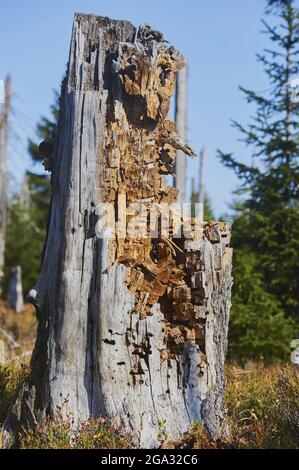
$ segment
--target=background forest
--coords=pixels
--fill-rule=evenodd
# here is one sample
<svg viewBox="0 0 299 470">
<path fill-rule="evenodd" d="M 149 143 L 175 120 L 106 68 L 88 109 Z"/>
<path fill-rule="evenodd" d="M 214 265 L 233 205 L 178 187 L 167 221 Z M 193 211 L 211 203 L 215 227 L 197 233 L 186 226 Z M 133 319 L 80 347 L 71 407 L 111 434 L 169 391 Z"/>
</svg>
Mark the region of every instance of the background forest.
<svg viewBox="0 0 299 470">
<path fill-rule="evenodd" d="M 232 245 L 234 250 L 232 303 L 228 347 L 228 384 L 227 399 L 232 425 L 237 428 L 235 442 L 210 443 L 201 429 L 195 428 L 186 438 L 191 446 L 266 447 L 277 446 L 294 447 L 299 432 L 298 411 L 298 382 L 294 370 L 297 366 L 290 364 L 291 341 L 299 337 L 298 318 L 299 298 L 299 103 L 291 81 L 299 77 L 299 8 L 296 0 L 266 0 L 261 34 L 267 46 L 256 55 L 256 67 L 262 70 L 267 81 L 267 87 L 263 92 L 240 87 L 240 91 L 250 108 L 252 117 L 249 122 L 238 122 L 238 116 L 232 116 L 232 125 L 237 129 L 240 139 L 250 153 L 250 159 L 246 162 L 228 148 L 219 150 L 216 156 L 223 166 L 235 173 L 238 179 L 238 187 L 234 192 L 233 202 L 224 215 L 216 219 L 230 220 L 233 225 Z M 32 339 L 33 311 L 26 306 L 27 324 L 13 320 L 7 302 L 12 267 L 21 266 L 24 296 L 26 296 L 38 277 L 40 263 L 46 232 L 47 217 L 51 193 L 50 175 L 41 171 L 42 158 L 38 150 L 38 143 L 46 138 L 55 139 L 59 110 L 59 96 L 55 92 L 52 106 L 46 117 L 42 117 L 36 127 L 36 140 L 28 139 L 28 151 L 34 165 L 25 175 L 21 190 L 11 194 L 8 203 L 8 222 L 6 236 L 4 276 L 2 288 L 1 325 L 16 341 Z M 19 379 L 6 370 L 0 373 L 0 388 L 9 401 L 11 394 Z M 205 220 L 213 219 L 213 198 L 205 191 Z M 190 201 L 197 202 L 199 189 L 193 182 Z M 21 445 L 32 446 L 37 438 L 29 435 Z M 240 371 L 242 367 L 253 370 L 251 378 L 244 377 Z M 285 400 L 280 409 L 276 401 L 279 395 L 284 394 Z M 275 418 L 272 414 L 274 404 L 277 408 Z M 250 431 L 255 433 L 256 439 L 250 438 Z M 39 440 L 38 446 L 49 445 Z M 4 419 L 5 408 L 0 411 Z M 127 441 L 119 445 L 129 446 Z M 275 420 L 280 413 L 280 422 Z M 242 423 L 242 416 L 248 420 Z"/>
</svg>

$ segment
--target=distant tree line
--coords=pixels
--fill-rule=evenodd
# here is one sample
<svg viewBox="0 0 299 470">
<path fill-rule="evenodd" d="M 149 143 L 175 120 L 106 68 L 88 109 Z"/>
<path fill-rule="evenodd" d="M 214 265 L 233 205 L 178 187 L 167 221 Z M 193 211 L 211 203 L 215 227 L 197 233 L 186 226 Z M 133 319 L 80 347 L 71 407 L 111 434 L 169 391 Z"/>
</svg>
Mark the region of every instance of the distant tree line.
<svg viewBox="0 0 299 470">
<path fill-rule="evenodd" d="M 38 278 L 41 262 L 41 255 L 46 233 L 46 223 L 50 200 L 50 179 L 49 175 L 32 172 L 26 172 L 24 184 L 26 185 L 25 194 L 15 194 L 9 202 L 8 213 L 8 223 L 6 237 L 4 280 L 4 292 L 7 292 L 12 267 L 19 265 L 22 267 L 23 288 L 25 295 L 33 287 Z M 40 141 L 50 137 L 55 139 L 59 110 L 59 98 L 56 92 L 54 103 L 51 108 L 51 118 L 42 117 L 37 126 L 36 133 Z M 39 143 L 29 140 L 28 145 L 28 150 L 33 162 L 36 163 L 41 162 L 43 158 L 39 153 Z"/>
</svg>

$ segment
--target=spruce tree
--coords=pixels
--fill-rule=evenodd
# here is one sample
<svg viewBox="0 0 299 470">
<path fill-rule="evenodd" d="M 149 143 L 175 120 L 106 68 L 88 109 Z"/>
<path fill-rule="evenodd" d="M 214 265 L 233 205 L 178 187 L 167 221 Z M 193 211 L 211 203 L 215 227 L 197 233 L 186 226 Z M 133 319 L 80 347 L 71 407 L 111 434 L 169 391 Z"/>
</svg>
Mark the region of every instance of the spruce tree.
<svg viewBox="0 0 299 470">
<path fill-rule="evenodd" d="M 9 202 L 7 236 L 5 255 L 6 263 L 4 275 L 4 289 L 7 293 L 11 268 L 18 265 L 22 265 L 22 276 L 24 292 L 26 294 L 34 285 L 38 277 L 40 269 L 42 252 L 46 234 L 46 224 L 50 201 L 50 179 L 49 174 L 41 174 L 33 172 L 27 172 L 27 180 L 29 188 L 29 207 L 25 211 L 19 198 L 15 197 Z M 39 155 L 39 142 L 49 137 L 55 139 L 59 110 L 59 102 L 57 93 L 55 93 L 55 98 L 54 103 L 51 107 L 51 118 L 43 117 L 37 125 L 36 133 L 38 138 L 37 142 L 30 140 L 28 142 L 28 150 L 33 162 L 40 163 L 43 157 Z"/>
<path fill-rule="evenodd" d="M 50 108 L 50 118 L 46 117 L 45 116 L 41 117 L 40 121 L 37 125 L 36 130 L 37 135 L 40 139 L 40 141 L 49 138 L 55 139 L 59 114 L 59 95 L 55 90 L 54 95 L 54 101 Z M 33 162 L 39 162 L 43 159 L 39 153 L 39 144 L 31 139 L 29 139 L 28 144 L 28 150 Z"/>
<path fill-rule="evenodd" d="M 219 152 L 220 158 L 225 165 L 235 171 L 241 182 L 240 191 L 243 195 L 243 202 L 236 207 L 236 214 L 234 220 L 233 241 L 237 263 L 250 263 L 253 278 L 258 279 L 256 290 L 263 289 L 265 295 L 270 296 L 272 307 L 266 302 L 258 307 L 260 314 L 269 319 L 268 326 L 262 334 L 271 336 L 271 328 L 277 319 L 277 310 L 296 318 L 299 304 L 299 207 L 299 105 L 292 97 L 291 80 L 299 77 L 299 12 L 294 0 L 268 0 L 266 13 L 271 16 L 270 22 L 263 20 L 264 31 L 271 40 L 272 47 L 257 55 L 257 59 L 262 65 L 269 80 L 269 91 L 265 95 L 240 87 L 247 101 L 256 107 L 255 114 L 248 126 L 244 126 L 237 122 L 233 123 L 240 132 L 245 143 L 251 150 L 251 165 L 245 164 L 230 154 Z M 244 270 L 236 265 L 232 317 L 232 341 L 236 344 L 241 342 L 240 332 L 235 337 L 233 333 L 238 319 L 238 310 L 243 317 L 257 307 L 254 294 L 255 284 L 252 285 L 253 293 L 250 300 L 240 293 L 244 284 Z M 284 337 L 284 329 L 277 324 L 277 331 L 281 330 L 280 343 L 286 342 L 291 335 L 291 329 Z M 262 336 L 256 324 L 256 334 Z M 242 302 L 246 309 L 241 312 Z M 273 344 L 278 341 L 274 334 Z M 284 320 L 291 326 L 290 320 Z M 269 24 L 275 20 L 276 25 Z M 269 312 L 273 314 L 270 318 Z"/>
<path fill-rule="evenodd" d="M 24 212 L 19 200 L 16 198 L 9 202 L 8 215 L 8 221 L 5 254 L 4 285 L 5 294 L 7 291 L 12 267 L 20 265 L 22 268 L 22 277 L 24 293 L 26 295 L 31 288 L 35 285 L 40 270 L 41 260 L 41 255 L 46 233 L 45 228 L 45 217 L 47 210 L 41 208 L 30 199 L 30 206 L 28 212 Z"/>
</svg>

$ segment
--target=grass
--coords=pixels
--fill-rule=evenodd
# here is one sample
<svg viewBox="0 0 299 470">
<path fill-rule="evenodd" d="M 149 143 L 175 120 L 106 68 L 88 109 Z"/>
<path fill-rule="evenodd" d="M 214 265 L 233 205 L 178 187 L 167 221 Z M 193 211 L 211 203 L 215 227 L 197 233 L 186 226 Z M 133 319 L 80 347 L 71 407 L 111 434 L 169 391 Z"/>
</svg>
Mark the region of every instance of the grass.
<svg viewBox="0 0 299 470">
<path fill-rule="evenodd" d="M 0 365 L 0 426 L 2 425 L 8 413 L 9 409 L 14 397 L 18 391 L 19 388 L 28 376 L 30 370 L 28 366 L 24 364 L 20 364 L 18 361 L 14 361 L 7 365 Z"/>
<path fill-rule="evenodd" d="M 157 430 L 161 447 L 181 447 L 202 449 L 210 448 L 299 448 L 299 366 L 288 364 L 266 366 L 260 363 L 252 363 L 243 368 L 229 363 L 226 368 L 227 384 L 225 398 L 227 413 L 225 425 L 229 430 L 225 438 L 217 440 L 211 439 L 200 423 L 195 423 L 179 442 L 169 442 L 165 429 L 165 423 L 161 421 Z M 131 437 L 123 432 L 117 425 L 104 419 L 91 419 L 81 423 L 74 432 L 71 414 L 64 420 L 61 408 L 57 410 L 56 415 L 37 426 L 35 430 L 24 430 L 19 443 L 20 448 L 107 448 L 129 448 L 133 446 Z M 5 420 L 11 403 L 20 386 L 29 374 L 29 357 L 21 354 L 32 349 L 36 331 L 36 320 L 33 307 L 27 306 L 22 314 L 17 314 L 0 299 L 0 326 L 6 331 L 20 344 L 20 348 L 12 348 L 4 337 L 0 338 L 5 344 L 7 355 L 5 365 L 0 365 L 0 426 Z"/>
<path fill-rule="evenodd" d="M 129 434 L 122 433 L 119 427 L 105 419 L 90 419 L 81 423 L 75 431 L 72 430 L 72 420 L 70 416 L 68 419 L 63 419 L 59 411 L 53 419 L 48 418 L 44 424 L 39 426 L 34 430 L 25 431 L 20 440 L 20 448 L 25 449 L 121 449 L 132 448 L 132 440 Z"/>
<path fill-rule="evenodd" d="M 21 355 L 25 356 L 31 352 L 33 348 L 36 336 L 36 329 L 37 323 L 34 306 L 26 303 L 24 310 L 20 313 L 17 314 L 14 310 L 10 308 L 6 302 L 0 299 L 0 325 L 2 332 L 0 330 L 0 340 L 3 341 L 5 350 L 6 362 L 13 361 Z M 9 334 L 14 341 L 18 343 L 18 347 L 13 347 L 11 343 L 3 332 L 4 331 Z M 29 355 L 28 357 L 27 364 L 29 361 Z"/>
<path fill-rule="evenodd" d="M 229 423 L 231 430 L 233 446 L 244 448 L 294 448 L 299 446 L 299 370 L 297 365 L 288 365 L 267 367 L 257 364 L 244 371 L 233 367 L 228 370 L 228 383 L 226 393 L 226 401 L 228 408 Z"/>
<path fill-rule="evenodd" d="M 227 382 L 225 399 L 227 410 L 227 421 L 229 432 L 226 437 L 216 441 L 209 437 L 200 423 L 194 423 L 192 427 L 179 442 L 169 443 L 163 442 L 163 447 L 174 448 L 194 448 L 198 449 L 211 448 L 217 449 L 222 448 L 299 448 L 299 371 L 298 366 L 290 365 L 265 366 L 261 364 L 251 364 L 243 370 L 234 365 L 228 365 L 226 370 Z M 124 434 L 119 427 L 105 419 L 91 419 L 81 423 L 76 431 L 72 430 L 72 416 L 68 415 L 67 419 L 63 419 L 62 412 L 59 408 L 55 416 L 33 430 L 25 430 L 20 440 L 20 448 L 37 448 L 52 449 L 57 448 L 96 449 L 131 448 L 133 444 L 129 434 Z M 13 397 L 21 382 L 28 376 L 28 368 L 15 362 L 7 366 L 0 368 L 0 421 L 4 420 Z"/>
<path fill-rule="evenodd" d="M 264 448 L 268 449 L 299 448 L 299 371 L 298 366 L 290 365 L 265 366 L 261 364 L 252 364 L 245 369 L 241 369 L 233 365 L 228 365 L 226 370 L 227 380 L 225 399 L 227 410 L 227 423 L 229 430 L 228 436 L 217 441 L 209 437 L 201 424 L 195 423 L 182 440 L 173 446 L 180 447 L 190 447 L 199 449 L 210 448 L 224 448 L 257 449 Z"/>
</svg>

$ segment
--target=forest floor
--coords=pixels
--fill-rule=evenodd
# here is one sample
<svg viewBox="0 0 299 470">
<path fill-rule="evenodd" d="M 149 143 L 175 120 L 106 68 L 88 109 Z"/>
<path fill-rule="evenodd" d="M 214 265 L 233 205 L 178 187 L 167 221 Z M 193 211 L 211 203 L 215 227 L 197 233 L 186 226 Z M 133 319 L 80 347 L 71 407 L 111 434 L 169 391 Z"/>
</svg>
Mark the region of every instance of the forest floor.
<svg viewBox="0 0 299 470">
<path fill-rule="evenodd" d="M 194 448 L 198 449 L 211 448 L 299 448 L 299 367 L 291 364 L 266 365 L 261 363 L 249 363 L 244 367 L 228 363 L 226 367 L 227 384 L 225 398 L 227 413 L 225 426 L 228 431 L 225 437 L 217 441 L 210 438 L 200 424 L 195 422 L 191 428 L 179 442 L 169 442 L 166 433 L 161 441 L 161 448 Z M 0 300 L 0 340 L 5 349 L 5 362 L 0 365 L 0 425 L 3 423 L 11 403 L 20 385 L 28 375 L 30 370 L 29 366 L 30 356 L 34 343 L 36 332 L 36 321 L 33 307 L 27 305 L 23 313 L 17 314 Z M 63 420 L 59 409 L 55 418 L 50 420 L 35 430 L 24 433 L 17 446 L 23 448 L 127 448 L 134 447 L 130 435 L 122 433 L 120 429 L 104 419 L 87 421 L 82 424 L 70 444 L 71 415 L 69 420 Z"/>
<path fill-rule="evenodd" d="M 35 342 L 37 322 L 34 307 L 30 304 L 25 305 L 24 311 L 17 313 L 7 305 L 7 303 L 0 299 L 0 341 L 2 341 L 2 349 L 4 356 L 4 361 L 9 363 L 10 362 L 17 358 L 28 365 L 31 353 Z M 1 360 L 1 354 L 0 356 L 0 362 Z"/>
</svg>

